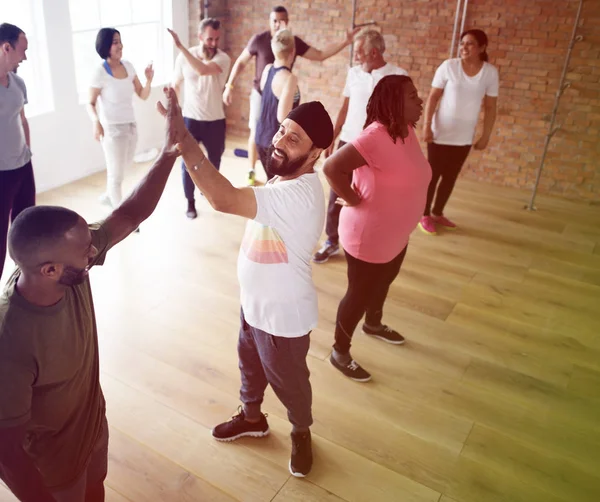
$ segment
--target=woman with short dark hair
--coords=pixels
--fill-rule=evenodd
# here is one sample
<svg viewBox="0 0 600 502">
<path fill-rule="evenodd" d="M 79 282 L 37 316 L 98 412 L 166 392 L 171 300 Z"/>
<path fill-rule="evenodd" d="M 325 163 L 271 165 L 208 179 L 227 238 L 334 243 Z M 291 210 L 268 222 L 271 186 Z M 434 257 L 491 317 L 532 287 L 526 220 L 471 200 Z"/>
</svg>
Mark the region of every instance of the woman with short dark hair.
<svg viewBox="0 0 600 502">
<path fill-rule="evenodd" d="M 339 233 L 348 264 L 348 289 L 338 308 L 335 331 L 335 342 L 330 360 L 334 367 L 353 380 L 363 382 L 370 380 L 371 375 L 353 360 L 350 354 L 351 339 L 360 320 L 366 314 L 362 330 L 366 335 L 393 344 L 404 344 L 403 336 L 382 323 L 383 306 L 390 286 L 398 274 L 405 256 L 410 235 L 417 225 L 422 214 L 431 175 L 431 169 L 421 150 L 414 128 L 422 113 L 423 104 L 411 79 L 407 76 L 389 75 L 380 80 L 373 92 L 367 106 L 367 119 L 363 130 L 357 139 L 345 145 L 326 161 L 324 171 L 333 191 L 339 195 L 343 206 L 340 216 Z"/>
<path fill-rule="evenodd" d="M 103 61 L 94 72 L 91 85 L 88 112 L 94 124 L 94 138 L 102 143 L 107 167 L 107 191 L 101 198 L 102 202 L 116 208 L 122 200 L 121 186 L 125 171 L 133 162 L 137 140 L 137 130 L 133 107 L 133 97 L 134 91 L 141 99 L 146 100 L 150 93 L 154 71 L 151 64 L 145 68 L 146 85 L 142 86 L 136 74 L 134 66 L 128 61 L 122 59 L 123 46 L 120 32 L 113 28 L 103 28 L 97 33 L 96 44 L 96 51 Z M 101 105 L 100 114 L 97 109 L 98 99 Z"/>
<path fill-rule="evenodd" d="M 432 169 L 432 179 L 430 185 L 424 214 L 418 226 L 425 234 L 436 235 L 438 226 L 449 229 L 456 229 L 456 224 L 444 216 L 444 210 L 462 167 L 473 145 L 475 132 L 483 99 L 484 109 L 484 120 L 482 136 L 474 143 L 475 150 L 482 150 L 487 147 L 495 121 L 499 81 L 497 69 L 489 63 L 487 54 L 488 38 L 482 30 L 472 29 L 461 34 L 460 57 L 444 61 L 436 71 L 425 109 L 425 119 L 423 127 L 423 138 L 428 144 L 428 159 Z"/>
</svg>

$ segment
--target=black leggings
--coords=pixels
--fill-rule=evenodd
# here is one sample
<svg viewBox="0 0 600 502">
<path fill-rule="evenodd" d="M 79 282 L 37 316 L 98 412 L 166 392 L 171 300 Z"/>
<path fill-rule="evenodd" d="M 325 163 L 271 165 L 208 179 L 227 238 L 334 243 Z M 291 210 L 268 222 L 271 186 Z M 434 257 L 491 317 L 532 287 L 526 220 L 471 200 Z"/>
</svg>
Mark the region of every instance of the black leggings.
<svg viewBox="0 0 600 502">
<path fill-rule="evenodd" d="M 35 205 L 35 186 L 33 169 L 30 161 L 27 164 L 17 169 L 5 171 L 0 171 L 0 278 L 1 278 L 6 257 L 7 237 L 9 226 L 9 221 L 14 221 L 20 212 L 28 207 Z"/>
<path fill-rule="evenodd" d="M 390 262 L 382 264 L 369 263 L 358 259 L 346 253 L 348 268 L 347 272 L 348 278 L 348 288 L 346 294 L 339 304 L 336 321 L 334 350 L 345 355 L 350 349 L 352 336 L 359 322 L 366 313 L 365 323 L 370 326 L 376 327 L 381 324 L 383 313 L 383 308 L 390 286 L 398 275 L 408 247 L 405 247 L 403 251 Z"/>
<path fill-rule="evenodd" d="M 472 146 L 470 145 L 459 146 L 451 145 L 443 145 L 432 143 L 427 144 L 428 158 L 432 171 L 432 178 L 428 189 L 427 200 L 424 213 L 425 217 L 432 213 L 437 216 L 441 216 L 452 192 L 459 174 Z M 435 203 L 432 210 L 432 203 L 435 195 Z"/>
</svg>

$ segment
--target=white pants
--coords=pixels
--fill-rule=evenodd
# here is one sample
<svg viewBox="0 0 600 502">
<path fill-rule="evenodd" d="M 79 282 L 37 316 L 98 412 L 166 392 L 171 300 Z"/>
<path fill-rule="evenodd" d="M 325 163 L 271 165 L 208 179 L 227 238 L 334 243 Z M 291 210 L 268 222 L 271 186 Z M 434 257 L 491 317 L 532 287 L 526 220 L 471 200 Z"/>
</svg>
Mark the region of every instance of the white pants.
<svg viewBox="0 0 600 502">
<path fill-rule="evenodd" d="M 261 109 L 261 105 L 262 97 L 260 93 L 253 87 L 250 96 L 250 102 L 249 123 L 248 125 L 250 130 L 256 130 L 257 123 L 260 117 Z"/>
<path fill-rule="evenodd" d="M 105 157 L 107 172 L 107 195 L 113 208 L 118 207 L 122 200 L 122 193 L 121 186 L 123 181 L 125 170 L 130 167 L 133 163 L 137 141 L 137 128 L 135 123 L 127 124 L 114 124 L 104 126 L 104 136 L 102 142 Z"/>
</svg>

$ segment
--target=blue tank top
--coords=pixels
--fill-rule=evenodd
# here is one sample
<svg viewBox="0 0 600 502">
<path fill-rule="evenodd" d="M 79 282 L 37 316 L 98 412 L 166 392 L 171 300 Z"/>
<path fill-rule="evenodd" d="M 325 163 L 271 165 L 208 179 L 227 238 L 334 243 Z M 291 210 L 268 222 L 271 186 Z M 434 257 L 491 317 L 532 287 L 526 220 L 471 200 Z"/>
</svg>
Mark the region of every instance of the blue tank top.
<svg viewBox="0 0 600 502">
<path fill-rule="evenodd" d="M 281 70 L 286 70 L 290 71 L 288 67 L 283 66 L 277 68 L 271 67 L 268 73 L 264 88 L 262 92 L 261 109 L 256 131 L 255 140 L 256 144 L 264 148 L 268 148 L 272 144 L 272 140 L 281 125 L 277 119 L 277 111 L 279 100 L 274 94 L 272 90 L 272 82 L 276 74 Z M 297 107 L 300 101 L 300 94 L 298 89 L 293 100 L 292 108 Z"/>
</svg>

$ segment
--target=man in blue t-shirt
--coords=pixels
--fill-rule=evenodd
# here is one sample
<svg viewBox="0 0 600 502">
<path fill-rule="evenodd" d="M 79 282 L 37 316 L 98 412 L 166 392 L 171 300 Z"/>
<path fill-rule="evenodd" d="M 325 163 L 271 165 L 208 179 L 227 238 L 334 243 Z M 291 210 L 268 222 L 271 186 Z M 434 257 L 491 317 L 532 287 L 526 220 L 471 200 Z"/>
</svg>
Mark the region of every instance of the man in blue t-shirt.
<svg viewBox="0 0 600 502">
<path fill-rule="evenodd" d="M 3 22 L 0 26 L 0 279 L 4 267 L 9 220 L 14 220 L 22 210 L 35 204 L 35 185 L 31 160 L 29 126 L 24 112 L 24 106 L 27 102 L 27 93 L 24 81 L 15 73 L 20 63 L 27 59 L 26 54 L 28 43 L 25 33 L 19 27 Z"/>
</svg>

